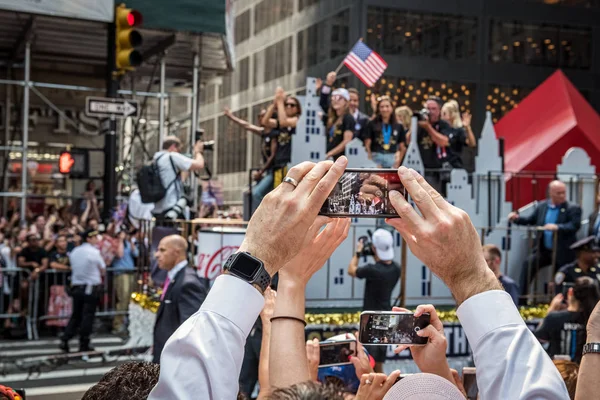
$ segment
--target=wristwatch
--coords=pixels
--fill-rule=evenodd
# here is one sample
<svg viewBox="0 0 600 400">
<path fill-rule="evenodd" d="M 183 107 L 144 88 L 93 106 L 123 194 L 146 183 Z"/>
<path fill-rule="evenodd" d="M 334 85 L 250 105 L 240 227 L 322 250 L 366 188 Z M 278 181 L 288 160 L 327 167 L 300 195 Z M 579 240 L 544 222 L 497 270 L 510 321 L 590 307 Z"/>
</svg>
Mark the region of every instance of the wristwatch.
<svg viewBox="0 0 600 400">
<path fill-rule="evenodd" d="M 271 277 L 264 267 L 264 263 L 260 260 L 247 252 L 239 252 L 230 256 L 222 269 L 230 274 L 251 284 L 255 284 L 264 292 L 271 282 Z"/>
<path fill-rule="evenodd" d="M 587 343 L 583 346 L 583 350 L 582 355 L 584 355 L 588 353 L 600 353 L 600 343 Z"/>
</svg>

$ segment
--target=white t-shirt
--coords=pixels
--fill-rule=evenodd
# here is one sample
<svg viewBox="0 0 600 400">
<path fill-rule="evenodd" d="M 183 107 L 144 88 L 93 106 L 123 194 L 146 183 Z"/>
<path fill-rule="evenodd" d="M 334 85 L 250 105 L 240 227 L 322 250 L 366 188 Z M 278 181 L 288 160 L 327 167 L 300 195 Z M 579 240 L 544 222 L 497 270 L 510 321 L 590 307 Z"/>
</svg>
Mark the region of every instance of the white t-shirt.
<svg viewBox="0 0 600 400">
<path fill-rule="evenodd" d="M 157 160 L 163 154 L 165 155 L 157 161 L 160 172 L 160 176 L 163 184 L 166 188 L 168 186 L 165 197 L 160 201 L 155 203 L 154 212 L 155 214 L 159 214 L 169 210 L 174 207 L 177 202 L 183 195 L 183 184 L 177 177 L 178 173 L 182 171 L 187 171 L 191 168 L 193 160 L 176 152 L 159 151 L 154 155 L 153 160 Z M 173 167 L 173 166 L 175 166 L 176 172 Z"/>
</svg>

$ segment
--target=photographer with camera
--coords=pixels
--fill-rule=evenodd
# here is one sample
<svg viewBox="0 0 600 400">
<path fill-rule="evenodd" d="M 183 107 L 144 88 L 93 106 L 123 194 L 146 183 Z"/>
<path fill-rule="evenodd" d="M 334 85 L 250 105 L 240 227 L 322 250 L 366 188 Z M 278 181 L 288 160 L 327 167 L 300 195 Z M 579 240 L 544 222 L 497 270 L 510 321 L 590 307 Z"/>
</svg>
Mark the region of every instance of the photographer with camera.
<svg viewBox="0 0 600 400">
<path fill-rule="evenodd" d="M 180 154 L 182 145 L 180 139 L 174 136 L 168 136 L 164 139 L 162 150 L 156 153 L 153 157 L 153 164 L 148 168 L 153 168 L 159 172 L 160 181 L 164 189 L 164 194 L 155 204 L 153 214 L 157 219 L 162 220 L 168 219 L 172 220 L 182 217 L 184 211 L 188 204 L 188 200 L 185 196 L 183 183 L 187 178 L 188 171 L 199 171 L 203 169 L 205 165 L 203 154 L 205 147 L 205 143 L 199 140 L 195 144 L 193 150 L 193 159 Z M 141 180 L 138 177 L 138 184 L 143 201 L 150 181 L 146 179 Z"/>
<path fill-rule="evenodd" d="M 348 268 L 348 275 L 366 280 L 363 308 L 364 311 L 389 311 L 391 307 L 391 298 L 392 292 L 400 277 L 400 267 L 394 260 L 393 235 L 385 229 L 378 229 L 373 234 L 370 242 L 368 237 L 360 237 L 356 245 L 356 251 Z M 368 351 L 376 361 L 375 372 L 383 372 L 383 364 L 386 358 L 387 346 L 367 346 Z M 373 256 L 375 263 L 359 267 L 359 259 L 362 255 L 365 261 L 367 256 Z"/>
</svg>

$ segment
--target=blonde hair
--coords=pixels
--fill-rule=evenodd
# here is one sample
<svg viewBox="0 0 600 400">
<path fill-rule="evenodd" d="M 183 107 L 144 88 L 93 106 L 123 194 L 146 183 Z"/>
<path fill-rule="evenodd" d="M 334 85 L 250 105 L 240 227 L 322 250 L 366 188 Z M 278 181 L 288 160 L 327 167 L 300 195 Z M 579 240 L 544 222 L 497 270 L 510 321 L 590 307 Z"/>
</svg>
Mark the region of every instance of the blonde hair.
<svg viewBox="0 0 600 400">
<path fill-rule="evenodd" d="M 447 112 L 450 118 L 449 124 L 454 128 L 462 128 L 463 126 L 462 120 L 460 115 L 458 103 L 456 100 L 451 100 L 447 102 L 442 106 L 442 114 L 445 110 Z"/>
<path fill-rule="evenodd" d="M 413 112 L 410 107 L 406 106 L 400 106 L 395 109 L 395 113 L 397 121 L 401 123 L 407 131 L 408 130 L 409 130 L 411 126 L 411 119 L 413 115 Z"/>
</svg>

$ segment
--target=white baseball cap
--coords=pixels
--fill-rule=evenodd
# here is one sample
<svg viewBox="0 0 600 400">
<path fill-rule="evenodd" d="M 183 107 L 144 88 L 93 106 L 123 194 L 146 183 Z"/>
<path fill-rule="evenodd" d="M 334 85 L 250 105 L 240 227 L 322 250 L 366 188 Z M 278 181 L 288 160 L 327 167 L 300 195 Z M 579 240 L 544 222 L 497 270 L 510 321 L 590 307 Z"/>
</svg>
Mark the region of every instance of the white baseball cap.
<svg viewBox="0 0 600 400">
<path fill-rule="evenodd" d="M 425 373 L 419 373 L 405 377 L 393 386 L 385 395 L 383 400 L 465 400 L 464 396 L 456 386 L 448 380 L 433 374 Z"/>
<path fill-rule="evenodd" d="M 373 247 L 376 249 L 378 258 L 383 261 L 391 261 L 394 257 L 394 251 L 393 244 L 394 242 L 392 234 L 387 230 L 383 229 L 377 229 L 373 234 L 372 239 Z"/>
<path fill-rule="evenodd" d="M 332 93 L 332 96 L 334 96 L 338 95 L 345 99 L 347 101 L 351 100 L 350 99 L 349 93 L 347 89 L 343 88 L 337 88 L 339 89 L 335 89 Z"/>
</svg>

